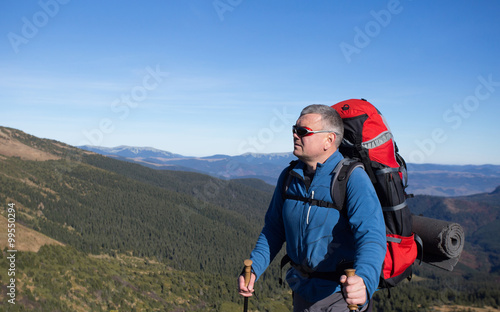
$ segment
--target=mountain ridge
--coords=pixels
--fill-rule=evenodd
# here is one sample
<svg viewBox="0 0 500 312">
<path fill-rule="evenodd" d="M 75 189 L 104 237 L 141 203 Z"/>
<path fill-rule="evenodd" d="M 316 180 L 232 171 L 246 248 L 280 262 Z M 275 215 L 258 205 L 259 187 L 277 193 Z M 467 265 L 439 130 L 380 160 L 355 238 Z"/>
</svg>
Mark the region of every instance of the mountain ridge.
<svg viewBox="0 0 500 312">
<path fill-rule="evenodd" d="M 118 152 L 110 152 L 114 148 L 106 148 L 83 146 L 80 147 L 106 156 L 139 163 L 148 167 L 158 169 L 192 171 L 211 175 L 215 177 L 226 179 L 243 178 L 258 178 L 272 185 L 275 184 L 280 173 L 290 162 L 296 158 L 292 153 L 276 153 L 264 154 L 248 153 L 236 156 L 218 155 L 199 157 L 184 156 L 177 154 L 177 158 L 172 157 L 167 159 L 158 157 L 151 157 L 147 154 L 138 153 L 131 157 L 126 157 L 130 154 L 124 147 Z M 483 165 L 450 165 L 428 164 L 416 164 L 408 163 L 409 186 L 408 192 L 418 195 L 451 196 L 462 196 L 493 191 L 500 183 L 500 166 L 487 164 Z M 142 149 L 137 147 L 127 147 L 135 150 Z"/>
</svg>

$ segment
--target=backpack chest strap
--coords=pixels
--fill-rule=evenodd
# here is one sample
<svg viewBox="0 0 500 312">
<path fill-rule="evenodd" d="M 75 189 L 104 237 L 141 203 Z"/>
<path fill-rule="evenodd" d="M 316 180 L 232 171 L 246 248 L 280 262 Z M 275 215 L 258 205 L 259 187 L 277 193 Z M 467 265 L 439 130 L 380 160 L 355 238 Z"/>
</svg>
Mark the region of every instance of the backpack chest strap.
<svg viewBox="0 0 500 312">
<path fill-rule="evenodd" d="M 342 210 L 342 207 L 337 207 L 334 203 L 326 201 L 315 199 L 308 198 L 300 196 L 286 194 L 284 199 L 290 199 L 304 202 L 313 205 L 321 207 L 337 209 L 338 211 Z"/>
</svg>

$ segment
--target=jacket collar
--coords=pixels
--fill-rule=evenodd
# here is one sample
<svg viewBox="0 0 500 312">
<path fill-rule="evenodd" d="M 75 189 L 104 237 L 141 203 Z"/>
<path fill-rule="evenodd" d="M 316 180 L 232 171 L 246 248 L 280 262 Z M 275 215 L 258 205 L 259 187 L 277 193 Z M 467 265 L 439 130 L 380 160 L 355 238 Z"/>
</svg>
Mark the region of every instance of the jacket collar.
<svg viewBox="0 0 500 312">
<path fill-rule="evenodd" d="M 337 150 L 323 163 L 317 163 L 315 176 L 319 173 L 322 174 L 322 172 L 326 170 L 329 173 L 333 171 L 338 163 L 345 157 Z M 300 176 L 303 180 L 304 176 L 303 171 L 305 167 L 305 163 L 300 160 L 298 162 L 293 169 L 295 177 L 296 176 Z"/>
</svg>

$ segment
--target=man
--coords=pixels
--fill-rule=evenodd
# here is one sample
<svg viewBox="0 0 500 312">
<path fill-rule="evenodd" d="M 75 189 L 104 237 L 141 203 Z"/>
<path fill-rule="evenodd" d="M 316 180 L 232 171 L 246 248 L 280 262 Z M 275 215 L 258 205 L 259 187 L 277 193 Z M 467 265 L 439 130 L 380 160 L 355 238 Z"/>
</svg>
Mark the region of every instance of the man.
<svg viewBox="0 0 500 312">
<path fill-rule="evenodd" d="M 311 105 L 303 109 L 293 129 L 294 154 L 299 160 L 290 171 L 284 170 L 280 176 L 271 202 L 265 218 L 265 224 L 250 258 L 253 262 L 250 284 L 245 288 L 243 275 L 239 277 L 239 293 L 243 296 L 247 297 L 252 295 L 255 283 L 286 242 L 286 251 L 291 260 L 292 268 L 287 271 L 286 279 L 294 294 L 294 311 L 348 311 L 347 304 L 360 305 L 360 311 L 371 311 L 370 300 L 378 285 L 380 273 L 386 250 L 385 226 L 380 204 L 370 179 L 361 167 L 354 169 L 347 183 L 345 214 L 341 213 L 337 209 L 321 207 L 299 200 L 289 198 L 308 198 L 332 202 L 330 188 L 332 181 L 332 171 L 343 158 L 338 149 L 343 137 L 343 122 L 335 109 L 325 105 Z M 348 278 L 342 273 L 346 266 L 356 269 L 356 275 Z M 282 188 L 285 181 L 290 181 L 287 189 Z M 290 196 L 285 200 L 283 196 L 284 191 Z"/>
</svg>

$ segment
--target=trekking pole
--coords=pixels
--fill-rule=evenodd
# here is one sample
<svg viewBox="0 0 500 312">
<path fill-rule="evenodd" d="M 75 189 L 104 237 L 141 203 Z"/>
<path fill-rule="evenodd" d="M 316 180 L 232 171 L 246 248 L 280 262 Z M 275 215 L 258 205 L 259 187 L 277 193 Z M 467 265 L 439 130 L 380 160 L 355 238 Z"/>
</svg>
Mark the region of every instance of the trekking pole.
<svg viewBox="0 0 500 312">
<path fill-rule="evenodd" d="M 245 265 L 244 271 L 244 275 L 245 287 L 248 287 L 249 281 L 250 283 L 251 274 L 251 270 L 252 260 L 248 259 L 244 261 L 244 267 Z M 248 310 L 248 297 L 245 297 L 244 300 L 244 310 L 242 311 L 247 312 Z"/>
<path fill-rule="evenodd" d="M 350 277 L 355 275 L 355 269 L 347 269 L 344 271 L 347 277 Z M 349 311 L 358 311 L 358 306 L 354 304 L 348 304 L 348 307 Z"/>
</svg>

